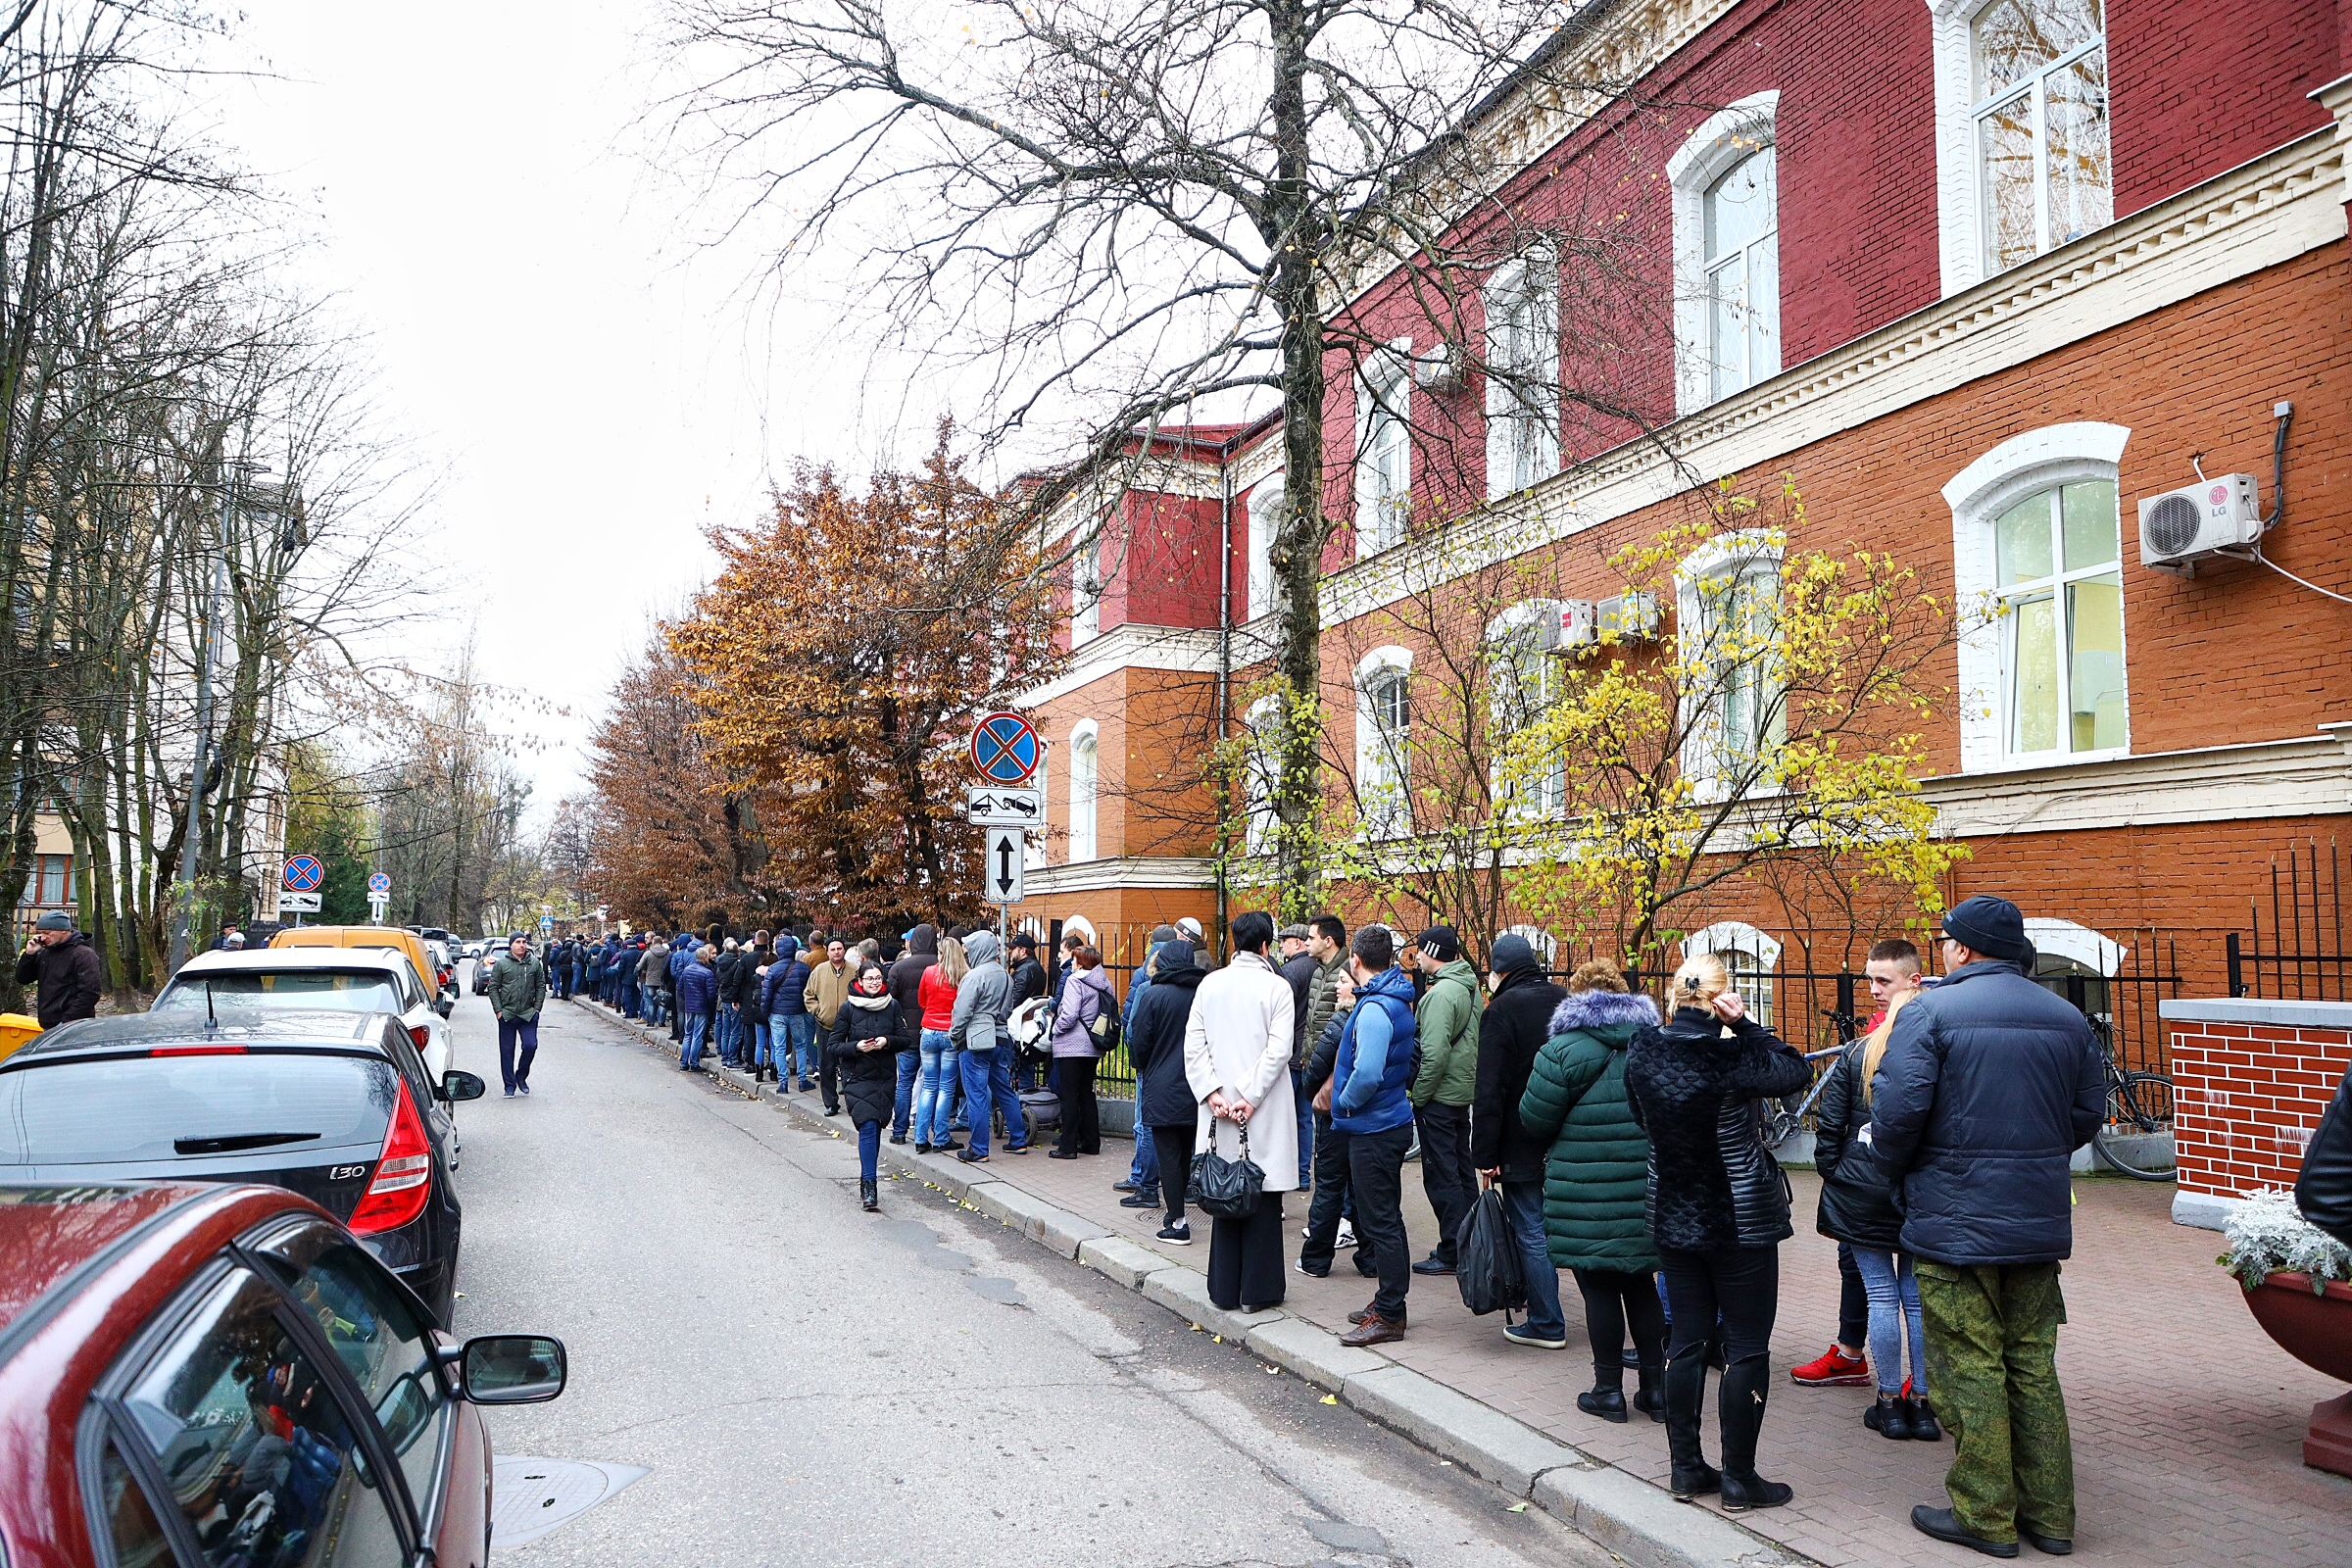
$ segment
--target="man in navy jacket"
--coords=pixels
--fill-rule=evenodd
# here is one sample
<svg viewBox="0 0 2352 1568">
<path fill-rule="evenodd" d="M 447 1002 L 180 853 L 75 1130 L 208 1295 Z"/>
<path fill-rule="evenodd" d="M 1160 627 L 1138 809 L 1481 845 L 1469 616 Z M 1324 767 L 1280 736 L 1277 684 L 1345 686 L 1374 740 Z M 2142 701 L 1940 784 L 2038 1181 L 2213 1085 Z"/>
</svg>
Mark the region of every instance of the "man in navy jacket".
<svg viewBox="0 0 2352 1568">
<path fill-rule="evenodd" d="M 1935 1376 L 1934 1408 L 1954 1437 L 1957 1452 L 1945 1479 L 1951 1507 L 1916 1506 L 1912 1522 L 1925 1534 L 1995 1556 L 2015 1556 L 2020 1536 L 2044 1553 L 2070 1552 L 2076 1514 L 2070 1433 L 2054 1361 L 2057 1327 L 2064 1319 L 2058 1265 L 2071 1254 L 2071 1153 L 2088 1142 L 2104 1114 L 2105 1074 L 2096 1038 L 2079 1010 L 2030 978 L 2035 959 L 2017 905 L 1981 895 L 1957 906 L 1943 916 L 1945 978 L 1899 1012 L 1872 1089 L 1868 1140 L 1885 1172 L 1900 1183 L 1905 1215 L 1900 1242 L 1914 1262 Z"/>
</svg>

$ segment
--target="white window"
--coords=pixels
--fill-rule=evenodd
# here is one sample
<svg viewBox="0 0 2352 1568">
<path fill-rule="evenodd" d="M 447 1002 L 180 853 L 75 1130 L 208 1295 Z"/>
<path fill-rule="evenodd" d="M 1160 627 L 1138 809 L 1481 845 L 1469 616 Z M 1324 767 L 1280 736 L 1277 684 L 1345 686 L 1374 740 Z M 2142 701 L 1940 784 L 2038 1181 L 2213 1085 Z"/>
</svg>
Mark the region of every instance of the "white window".
<svg viewBox="0 0 2352 1568">
<path fill-rule="evenodd" d="M 1959 657 L 1962 765 L 1965 770 L 2120 755 L 2129 751 L 2129 719 L 2116 473 L 2128 430 L 2122 426 L 2082 421 L 2027 432 L 1991 450 L 1943 487 L 1953 511 L 1955 582 L 1961 617 Z"/>
<path fill-rule="evenodd" d="M 1274 807 L 1279 766 L 1280 707 L 1277 698 L 1267 697 L 1254 704 L 1248 716 L 1247 754 L 1244 758 L 1241 782 L 1245 810 L 1244 847 L 1249 854 L 1265 854 L 1273 848 L 1277 818 Z"/>
<path fill-rule="evenodd" d="M 1024 865 L 1030 869 L 1041 868 L 1048 863 L 1047 834 L 1042 830 L 1026 834 L 1024 841 Z M 1053 747 L 1042 747 L 1038 764 L 1029 782 L 1030 787 L 1039 791 L 1039 798 L 1048 804 L 1048 815 L 1052 813 L 1049 772 Z"/>
<path fill-rule="evenodd" d="M 1729 919 L 1690 934 L 1683 941 L 1686 957 L 1711 953 L 1722 958 L 1747 1010 L 1761 1024 L 1771 1027 L 1774 997 L 1774 978 L 1783 945 L 1753 925 Z"/>
<path fill-rule="evenodd" d="M 1380 839 L 1400 836 L 1410 830 L 1410 653 L 1400 647 L 1378 649 L 1357 665 L 1356 782 L 1359 815 L 1369 836 Z"/>
<path fill-rule="evenodd" d="M 1247 595 L 1247 618 L 1253 619 L 1270 612 L 1275 602 L 1271 550 L 1283 512 L 1284 474 L 1279 470 L 1253 485 L 1249 498 L 1246 520 L 1249 532 Z"/>
<path fill-rule="evenodd" d="M 2108 223 L 2114 217 L 2102 0 L 1929 0 L 1934 16 L 1939 179 L 1938 201 L 1945 293 L 1955 292 Z"/>
<path fill-rule="evenodd" d="M 1078 545 L 1073 556 L 1071 578 L 1072 582 L 1071 644 L 1073 649 L 1099 635 L 1102 592 L 1101 567 L 1102 533 L 1099 526 Z"/>
<path fill-rule="evenodd" d="M 1544 773 L 1514 783 L 1501 775 L 1500 762 L 1510 738 L 1536 724 L 1561 696 L 1562 668 L 1558 656 L 1542 651 L 1537 638 L 1545 620 L 1556 622 L 1565 608 L 1558 601 L 1537 600 L 1515 605 L 1496 617 L 1488 630 L 1491 751 L 1495 760 L 1497 805 L 1504 809 L 1550 815 L 1565 808 L 1565 760 L 1555 755 Z"/>
<path fill-rule="evenodd" d="M 1393 348 L 1378 355 L 1366 368 L 1359 382 L 1356 479 L 1356 548 L 1359 559 L 1393 547 L 1404 540 L 1410 515 L 1409 356 Z"/>
<path fill-rule="evenodd" d="M 1559 334 L 1556 273 L 1548 256 L 1518 259 L 1497 269 L 1483 293 L 1486 321 L 1486 394 L 1488 496 L 1494 498 L 1519 492 L 1557 472 L 1560 465 Z"/>
<path fill-rule="evenodd" d="M 1099 748 L 1095 721 L 1083 720 L 1074 728 L 1070 741 L 1068 860 L 1074 862 L 1096 859 L 1099 852 L 1097 830 L 1098 812 Z"/>
<path fill-rule="evenodd" d="M 1686 727 L 1683 768 L 1703 794 L 1720 798 L 1726 791 L 1753 787 L 1786 737 L 1785 698 L 1777 654 L 1777 614 L 1782 550 L 1778 537 L 1762 531 L 1737 531 L 1718 536 L 1678 568 L 1678 659 L 1685 668 Z"/>
<path fill-rule="evenodd" d="M 1767 379 L 1781 369 L 1778 258 L 1776 120 L 1778 92 L 1769 91 L 1739 100 L 1706 119 L 1669 159 L 1666 168 L 1673 194 L 1678 411 L 1688 414 Z"/>
</svg>

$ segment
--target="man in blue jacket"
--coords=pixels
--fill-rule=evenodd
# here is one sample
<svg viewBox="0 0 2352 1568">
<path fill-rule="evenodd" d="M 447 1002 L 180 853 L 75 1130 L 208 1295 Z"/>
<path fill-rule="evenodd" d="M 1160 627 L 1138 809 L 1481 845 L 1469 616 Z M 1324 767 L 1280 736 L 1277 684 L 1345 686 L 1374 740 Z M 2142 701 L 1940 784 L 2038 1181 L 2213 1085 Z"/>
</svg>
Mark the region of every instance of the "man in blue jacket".
<svg viewBox="0 0 2352 1568">
<path fill-rule="evenodd" d="M 799 1089 L 805 1092 L 815 1087 L 808 1072 L 811 1064 L 812 1024 L 804 996 L 810 969 L 801 955 L 799 940 L 787 931 L 776 939 L 774 956 L 761 982 L 760 1008 L 768 1016 L 772 1054 L 772 1074 L 781 1092 L 792 1092 L 797 1075 Z"/>
<path fill-rule="evenodd" d="M 1365 1309 L 1349 1316 L 1354 1326 L 1341 1343 L 1361 1348 L 1400 1340 L 1405 1334 L 1410 1257 L 1401 1209 L 1401 1167 L 1413 1138 L 1414 1116 L 1409 1098 L 1416 1027 L 1413 982 L 1397 965 L 1393 937 L 1385 926 L 1369 925 L 1354 933 L 1348 970 L 1356 987 L 1355 1002 L 1343 1032 L 1330 1081 L 1317 1093 L 1316 1107 L 1329 1111 L 1335 1131 L 1347 1138 L 1354 1228 L 1362 1245 L 1369 1248 L 1379 1275 L 1379 1290 Z"/>
<path fill-rule="evenodd" d="M 1981 895 L 1962 902 L 1943 916 L 1944 979 L 1898 1013 L 1871 1093 L 1872 1119 L 1865 1136 L 1885 1171 L 1902 1184 L 1902 1250 L 1913 1258 L 1935 1378 L 1935 1410 L 1956 1441 L 1946 1481 L 1950 1507 L 1915 1506 L 1912 1521 L 1922 1533 L 1997 1557 L 2016 1557 L 2020 1536 L 2048 1555 L 2071 1552 L 2076 1511 L 2070 1432 L 2054 1362 L 2057 1328 L 2064 1319 L 2059 1263 L 2071 1254 L 2071 1154 L 2088 1141 L 2104 1115 L 2105 1076 L 2096 1038 L 2079 1010 L 2030 978 L 2035 959 L 2017 905 Z"/>
</svg>

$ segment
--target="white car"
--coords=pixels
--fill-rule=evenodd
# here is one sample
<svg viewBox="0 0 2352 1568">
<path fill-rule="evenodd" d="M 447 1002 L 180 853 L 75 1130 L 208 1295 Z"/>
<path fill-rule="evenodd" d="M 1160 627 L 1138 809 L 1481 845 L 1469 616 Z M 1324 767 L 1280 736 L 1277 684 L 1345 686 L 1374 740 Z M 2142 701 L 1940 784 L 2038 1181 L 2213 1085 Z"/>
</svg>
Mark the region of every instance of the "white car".
<svg viewBox="0 0 2352 1568">
<path fill-rule="evenodd" d="M 415 1043 L 430 1083 L 438 1086 L 454 1064 L 447 1018 L 455 1003 L 438 995 L 406 954 L 395 948 L 298 947 L 208 952 L 193 956 L 157 996 L 150 1011 L 204 1011 L 207 1007 L 270 1008 L 390 1013 L 399 1018 Z M 454 1102 L 439 1097 L 429 1113 L 452 1125 L 454 1142 Z"/>
</svg>

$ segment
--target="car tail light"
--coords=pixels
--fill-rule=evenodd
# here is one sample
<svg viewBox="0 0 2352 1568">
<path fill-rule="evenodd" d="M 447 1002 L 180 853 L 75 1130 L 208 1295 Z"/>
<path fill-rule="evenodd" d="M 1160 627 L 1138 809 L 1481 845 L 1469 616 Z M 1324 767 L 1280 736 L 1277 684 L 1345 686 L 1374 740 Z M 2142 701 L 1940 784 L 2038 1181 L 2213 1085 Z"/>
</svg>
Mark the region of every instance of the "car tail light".
<svg viewBox="0 0 2352 1568">
<path fill-rule="evenodd" d="M 414 1043 L 420 1050 L 429 1044 L 430 1034 L 429 1028 L 423 1024 L 410 1025 L 409 1032 Z"/>
<path fill-rule="evenodd" d="M 346 1225 L 354 1234 L 367 1235 L 395 1230 L 415 1220 L 422 1212 L 429 1194 L 431 1152 L 405 1082 L 399 1084 L 393 1115 L 370 1184 Z"/>
</svg>

